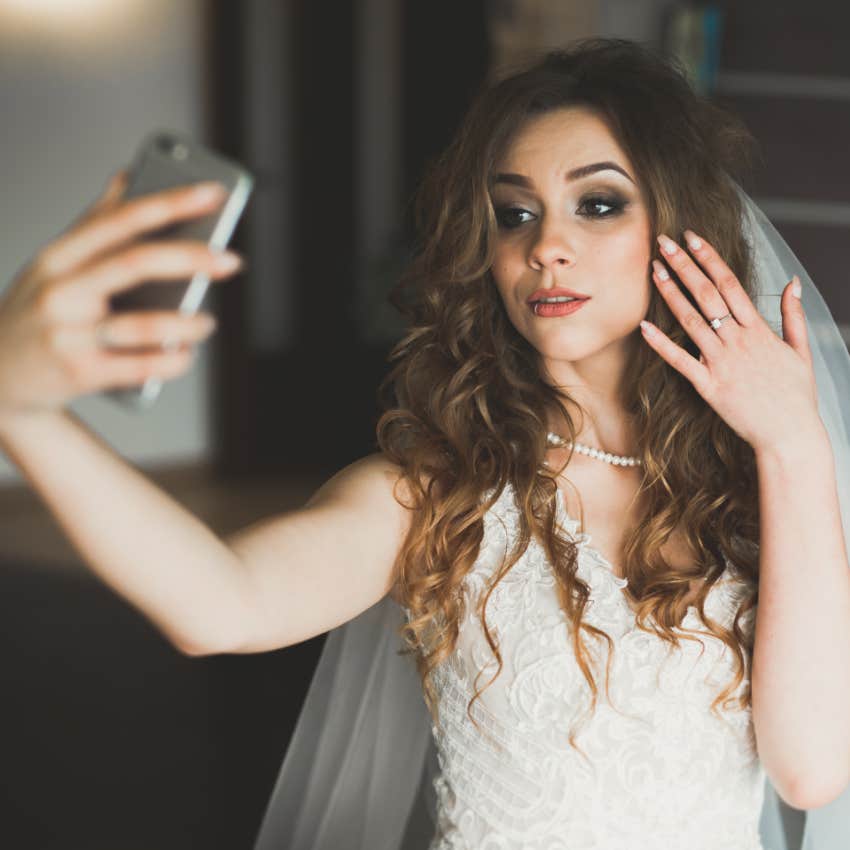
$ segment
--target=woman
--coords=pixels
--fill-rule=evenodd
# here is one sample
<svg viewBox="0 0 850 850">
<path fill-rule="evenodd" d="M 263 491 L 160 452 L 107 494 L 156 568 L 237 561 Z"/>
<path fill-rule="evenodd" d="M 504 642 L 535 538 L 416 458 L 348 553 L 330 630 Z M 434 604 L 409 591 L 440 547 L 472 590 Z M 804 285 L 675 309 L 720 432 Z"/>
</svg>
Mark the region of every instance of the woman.
<svg viewBox="0 0 850 850">
<path fill-rule="evenodd" d="M 384 386 L 387 409 L 378 424 L 378 445 L 400 470 L 412 514 L 393 573 L 392 597 L 404 611 L 403 637 L 421 680 L 437 762 L 416 786 L 416 767 L 429 760 L 415 718 L 402 725 L 410 694 L 381 631 L 394 621 L 391 609 L 329 639 L 256 847 L 420 847 L 409 797 L 435 792 L 424 804 L 436 822 L 431 848 L 759 848 L 766 777 L 784 802 L 802 810 L 825 806 L 847 788 L 850 697 L 846 643 L 850 633 L 850 577 L 829 436 L 820 417 L 812 357 L 796 277 L 781 282 L 781 338 L 757 312 L 756 272 L 784 241 L 756 222 L 757 252 L 744 230 L 747 209 L 732 176 L 744 172 L 756 142 L 737 119 L 696 96 L 675 64 L 632 42 L 598 39 L 578 43 L 484 90 L 419 189 L 420 250 L 394 299 L 412 328 L 393 353 L 396 364 Z M 820 655 L 798 637 L 821 633 Z M 558 296 L 585 299 L 574 306 L 545 303 Z M 821 727 L 815 705 L 825 706 L 833 722 Z"/>
<path fill-rule="evenodd" d="M 119 179 L 87 214 L 24 269 L 0 308 L 0 443 L 45 500 L 92 569 L 188 653 L 253 652 L 288 646 L 347 623 L 378 625 L 373 646 L 392 637 L 376 611 L 404 610 L 402 636 L 417 671 L 440 769 L 432 777 L 436 829 L 416 834 L 407 815 L 424 756 L 406 686 L 382 691 L 396 665 L 356 679 L 356 671 L 386 655 L 344 654 L 328 641 L 259 841 L 267 847 L 398 847 L 401 827 L 418 847 L 447 848 L 758 848 L 765 775 L 788 804 L 809 809 L 835 799 L 846 785 L 850 684 L 842 648 L 850 641 L 850 588 L 829 431 L 821 419 L 805 318 L 788 280 L 781 295 L 783 339 L 772 331 L 753 305 L 753 269 L 733 175 L 750 140 L 740 123 L 697 97 L 675 66 L 630 41 L 583 42 L 481 92 L 451 145 L 422 183 L 420 222 L 423 242 L 394 302 L 409 315 L 411 330 L 395 349 L 376 452 L 336 473 L 298 510 L 256 524 L 223 541 L 117 458 L 61 408 L 73 396 L 186 369 L 174 355 L 131 354 L 103 346 L 155 344 L 176 331 L 191 344 L 202 335 L 199 318 L 106 316 L 109 294 L 144 280 L 214 269 L 207 251 L 192 243 L 126 244 L 141 233 L 210 209 L 184 189 L 124 202 Z M 309 794 L 312 808 L 340 815 L 292 813 L 293 788 Z M 544 303 L 564 287 L 585 299 L 577 308 Z M 347 797 L 312 767 L 319 764 L 352 782 Z M 372 714 L 344 698 L 368 693 L 383 710 Z M 376 750 L 345 749 L 367 727 Z M 678 244 L 681 233 L 701 236 L 699 248 Z M 379 843 L 369 837 L 374 820 L 387 824 Z M 656 249 L 666 235 L 677 246 L 670 256 Z"/>
</svg>

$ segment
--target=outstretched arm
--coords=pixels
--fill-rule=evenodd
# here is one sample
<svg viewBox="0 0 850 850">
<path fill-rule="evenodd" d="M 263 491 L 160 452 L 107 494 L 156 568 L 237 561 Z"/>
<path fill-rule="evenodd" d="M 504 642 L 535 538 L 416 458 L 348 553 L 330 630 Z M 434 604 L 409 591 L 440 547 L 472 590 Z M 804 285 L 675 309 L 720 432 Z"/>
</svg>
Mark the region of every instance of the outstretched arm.
<svg viewBox="0 0 850 850">
<path fill-rule="evenodd" d="M 122 458 L 69 411 L 47 411 L 0 417 L 0 446 L 21 471 L 54 516 L 85 562 L 100 579 L 144 614 L 182 652 L 193 655 L 270 650 L 303 641 L 349 620 L 376 602 L 391 588 L 391 571 L 405 531 L 408 512 L 393 499 L 394 466 L 377 454 L 361 459 L 337 473 L 319 489 L 303 508 L 257 523 L 224 540 Z"/>
<path fill-rule="evenodd" d="M 255 616 L 239 642 L 223 650 L 235 653 L 260 652 L 296 644 L 347 622 L 383 598 L 393 587 L 395 561 L 409 526 L 410 512 L 398 503 L 392 493 L 400 471 L 379 452 L 360 459 L 342 469 L 322 485 L 302 508 L 260 521 L 228 537 L 226 542 L 242 563 Z M 407 502 L 408 490 L 399 484 L 398 493 Z"/>
</svg>

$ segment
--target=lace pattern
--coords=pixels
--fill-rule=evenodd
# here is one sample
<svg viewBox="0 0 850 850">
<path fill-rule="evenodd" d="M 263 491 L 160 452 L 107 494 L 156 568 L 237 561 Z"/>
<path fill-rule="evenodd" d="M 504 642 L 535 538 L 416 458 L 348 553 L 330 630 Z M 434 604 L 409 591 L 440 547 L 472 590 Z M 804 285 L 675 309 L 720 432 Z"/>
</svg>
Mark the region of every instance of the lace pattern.
<svg viewBox="0 0 850 850">
<path fill-rule="evenodd" d="M 579 547 L 577 573 L 589 586 L 591 594 L 584 618 L 609 634 L 614 644 L 609 694 L 603 685 L 608 643 L 585 633 L 584 641 L 593 651 L 599 703 L 587 724 L 577 726 L 576 741 L 589 760 L 568 745 L 569 726 L 591 708 L 591 692 L 571 649 L 568 620 L 558 606 L 554 576 L 540 544 L 533 538 L 526 552 L 495 588 L 487 605 L 487 622 L 500 646 L 504 669 L 470 708 L 478 729 L 466 715 L 479 670 L 478 690 L 493 677 L 498 667 L 481 628 L 475 605 L 514 540 L 518 511 L 509 485 L 485 517 L 484 538 L 474 567 L 465 578 L 463 589 L 468 601 L 455 652 L 436 669 L 434 678 L 442 730 L 432 726 L 440 770 L 435 780 L 438 827 L 429 850 L 676 850 L 763 850 L 758 831 L 766 777 L 757 754 L 750 710 L 717 706 L 718 718 L 708 707 L 736 670 L 734 655 L 722 641 L 706 631 L 696 608 L 691 605 L 680 628 L 697 630 L 699 641 L 683 640 L 679 649 L 639 626 L 622 590 L 626 585 L 566 513 L 559 495 L 559 521 Z M 727 561 L 726 570 L 705 600 L 705 614 L 730 628 L 746 586 L 733 576 Z M 745 630 L 754 628 L 754 610 L 741 619 Z M 739 696 L 747 684 L 746 678 L 731 697 Z"/>
</svg>

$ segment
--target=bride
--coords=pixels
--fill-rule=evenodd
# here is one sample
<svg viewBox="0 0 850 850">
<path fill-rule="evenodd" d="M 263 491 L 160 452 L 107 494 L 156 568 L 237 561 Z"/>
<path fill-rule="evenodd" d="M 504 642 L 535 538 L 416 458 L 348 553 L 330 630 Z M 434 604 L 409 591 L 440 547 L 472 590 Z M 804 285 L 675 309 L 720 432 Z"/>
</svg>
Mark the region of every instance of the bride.
<svg viewBox="0 0 850 850">
<path fill-rule="evenodd" d="M 198 246 L 163 242 L 128 248 L 127 239 L 210 208 L 183 189 L 122 202 L 120 178 L 82 218 L 24 269 L 0 309 L 0 324 L 28 345 L 0 342 L 0 443 L 44 499 L 96 574 L 150 617 L 182 651 L 193 654 L 264 652 L 330 633 L 258 837 L 257 848 L 417 848 L 436 850 L 658 850 L 786 850 L 776 806 L 827 810 L 850 782 L 850 584 L 842 512 L 847 510 L 850 360 L 828 311 L 801 265 L 738 184 L 756 143 L 737 119 L 695 94 L 675 63 L 632 41 L 595 39 L 577 43 L 485 88 L 420 187 L 420 249 L 392 298 L 410 327 L 393 351 L 375 452 L 337 472 L 298 510 L 261 521 L 222 541 L 105 448 L 62 407 L 75 395 L 188 368 L 181 355 L 122 353 L 121 345 L 154 344 L 177 328 L 190 343 L 200 337 L 199 317 L 107 318 L 110 293 L 152 277 L 214 267 Z M 761 297 L 777 293 L 781 335 L 767 324 Z M 843 847 L 812 824 L 807 850 Z M 52 322 L 56 336 L 66 322 L 68 346 L 47 345 L 41 328 Z"/>
</svg>

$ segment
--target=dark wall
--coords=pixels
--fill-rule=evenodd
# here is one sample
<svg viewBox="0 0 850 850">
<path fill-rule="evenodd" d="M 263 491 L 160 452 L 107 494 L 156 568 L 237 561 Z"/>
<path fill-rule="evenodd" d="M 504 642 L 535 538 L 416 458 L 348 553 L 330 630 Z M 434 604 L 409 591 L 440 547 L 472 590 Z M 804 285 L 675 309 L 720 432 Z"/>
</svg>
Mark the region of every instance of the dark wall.
<svg viewBox="0 0 850 850">
<path fill-rule="evenodd" d="M 742 117 L 761 145 L 764 160 L 756 174 L 752 194 L 787 242 L 808 271 L 839 324 L 850 324 L 850 290 L 845 283 L 844 249 L 850 229 L 850 170 L 847 166 L 847 151 L 850 146 L 850 51 L 846 34 L 850 28 L 850 4 L 833 2 L 772 2 L 753 0 L 747 3 L 726 3 L 721 70 L 729 74 L 729 83 L 721 86 L 716 100 Z M 800 204 L 796 210 L 783 203 L 772 204 L 776 199 Z M 816 212 L 819 203 L 828 205 L 821 216 Z"/>
<path fill-rule="evenodd" d="M 348 0 L 333 5 L 290 2 L 288 29 L 281 37 L 290 62 L 285 72 L 292 78 L 292 149 L 290 197 L 297 199 L 292 220 L 293 278 L 272 283 L 292 288 L 295 338 L 279 351 L 256 354 L 244 334 L 247 295 L 259 270 L 248 268 L 240 284 L 217 289 L 215 311 L 221 317 L 214 384 L 217 469 L 225 475 L 323 469 L 331 472 L 372 451 L 378 411 L 376 389 L 387 369 L 389 346 L 365 342 L 356 321 L 356 290 L 352 283 L 357 254 L 354 217 L 357 195 L 371 190 L 359 180 L 356 168 L 358 43 L 356 38 L 358 4 Z M 415 2 L 403 2 L 401 35 L 403 190 L 405 200 L 412 193 L 426 161 L 445 145 L 488 67 L 483 3 Z M 238 4 L 216 2 L 209 23 L 209 109 L 211 144 L 251 166 L 243 131 L 245 66 L 253 57 L 241 48 L 245 14 Z M 233 239 L 234 247 L 244 252 L 253 217 L 250 208 Z"/>
</svg>

